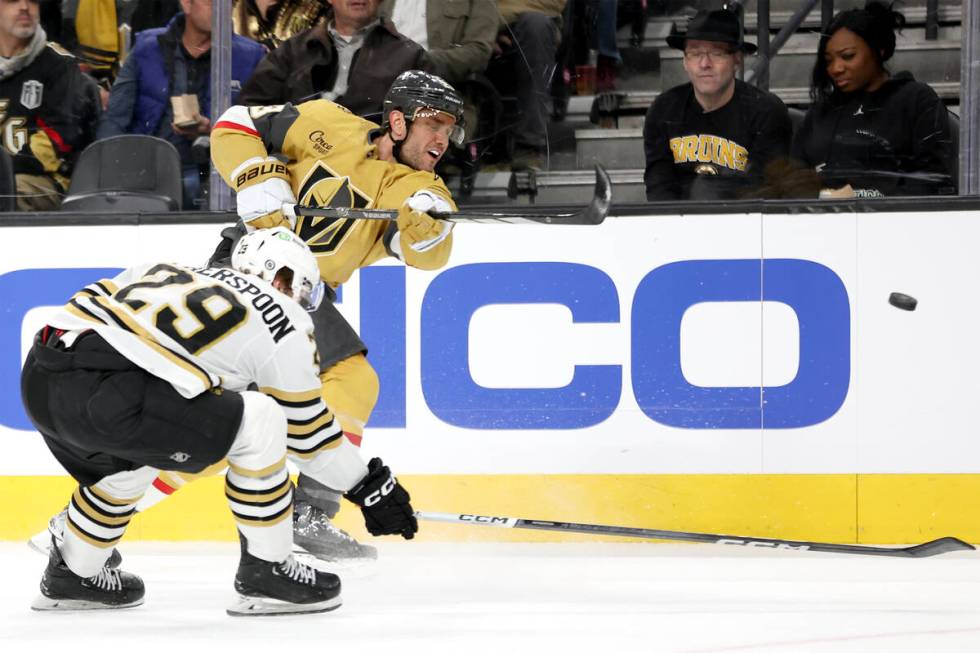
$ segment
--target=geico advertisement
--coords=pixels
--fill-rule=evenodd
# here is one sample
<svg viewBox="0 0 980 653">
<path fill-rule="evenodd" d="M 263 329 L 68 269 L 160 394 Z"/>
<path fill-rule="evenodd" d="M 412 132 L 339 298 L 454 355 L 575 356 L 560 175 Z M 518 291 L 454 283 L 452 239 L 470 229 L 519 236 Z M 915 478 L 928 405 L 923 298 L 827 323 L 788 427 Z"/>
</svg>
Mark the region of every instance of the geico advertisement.
<svg viewBox="0 0 980 653">
<path fill-rule="evenodd" d="M 340 291 L 340 309 L 362 335 L 381 380 L 381 394 L 363 443 L 366 455 L 383 454 L 406 473 L 729 473 L 980 472 L 980 438 L 976 438 L 978 315 L 972 298 L 977 276 L 975 218 L 967 213 L 904 214 L 740 215 L 612 218 L 599 227 L 539 225 L 457 225 L 451 265 L 432 273 L 387 263 L 360 270 Z M 18 371 L 33 335 L 50 312 L 84 284 L 144 260 L 202 264 L 218 242 L 219 225 L 2 229 L 4 251 L 0 284 L 0 424 L 9 452 L 0 463 L 0 474 L 62 473 L 21 411 Z M 890 292 L 908 293 L 920 301 L 916 311 L 902 311 L 887 302 Z"/>
</svg>

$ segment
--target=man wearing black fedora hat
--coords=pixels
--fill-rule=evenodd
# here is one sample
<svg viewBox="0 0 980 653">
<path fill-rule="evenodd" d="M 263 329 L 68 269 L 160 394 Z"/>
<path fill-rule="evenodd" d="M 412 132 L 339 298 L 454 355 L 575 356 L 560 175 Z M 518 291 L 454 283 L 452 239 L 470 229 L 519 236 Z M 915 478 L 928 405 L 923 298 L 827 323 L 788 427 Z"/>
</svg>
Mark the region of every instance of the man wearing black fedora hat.
<svg viewBox="0 0 980 653">
<path fill-rule="evenodd" d="M 754 87 L 734 78 L 745 53 L 754 54 L 756 46 L 743 40 L 737 16 L 727 10 L 699 11 L 691 20 L 685 33 L 674 33 L 667 38 L 668 46 L 684 51 L 683 64 L 691 82 L 670 89 L 659 95 L 648 110 L 644 127 L 646 166 L 644 178 L 648 200 L 707 199 L 734 198 L 758 185 L 766 164 L 787 154 L 792 134 L 791 124 L 786 107 L 775 95 Z"/>
</svg>

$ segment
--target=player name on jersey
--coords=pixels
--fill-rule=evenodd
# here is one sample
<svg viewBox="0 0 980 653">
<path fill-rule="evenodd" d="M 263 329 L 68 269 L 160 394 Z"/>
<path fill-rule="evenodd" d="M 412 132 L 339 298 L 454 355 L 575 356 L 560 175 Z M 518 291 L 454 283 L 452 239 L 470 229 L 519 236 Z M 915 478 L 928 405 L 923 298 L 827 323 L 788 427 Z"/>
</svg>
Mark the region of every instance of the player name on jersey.
<svg viewBox="0 0 980 653">
<path fill-rule="evenodd" d="M 224 283 L 249 298 L 252 305 L 259 313 L 276 343 L 295 329 L 288 317 L 284 308 L 273 296 L 265 292 L 246 277 L 241 275 L 233 270 L 225 268 L 190 268 L 196 273 Z"/>
</svg>

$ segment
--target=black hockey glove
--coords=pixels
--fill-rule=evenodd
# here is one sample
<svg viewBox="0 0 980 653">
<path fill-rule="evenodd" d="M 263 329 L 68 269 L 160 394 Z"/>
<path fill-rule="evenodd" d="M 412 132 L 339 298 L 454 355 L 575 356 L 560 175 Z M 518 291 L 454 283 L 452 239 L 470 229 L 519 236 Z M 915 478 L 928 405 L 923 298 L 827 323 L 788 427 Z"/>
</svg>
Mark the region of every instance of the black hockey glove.
<svg viewBox="0 0 980 653">
<path fill-rule="evenodd" d="M 374 458 L 368 463 L 368 475 L 344 495 L 347 499 L 361 507 L 367 529 L 373 536 L 399 534 L 406 539 L 412 539 L 418 530 L 418 524 L 410 500 L 410 496 L 379 458 Z"/>
</svg>

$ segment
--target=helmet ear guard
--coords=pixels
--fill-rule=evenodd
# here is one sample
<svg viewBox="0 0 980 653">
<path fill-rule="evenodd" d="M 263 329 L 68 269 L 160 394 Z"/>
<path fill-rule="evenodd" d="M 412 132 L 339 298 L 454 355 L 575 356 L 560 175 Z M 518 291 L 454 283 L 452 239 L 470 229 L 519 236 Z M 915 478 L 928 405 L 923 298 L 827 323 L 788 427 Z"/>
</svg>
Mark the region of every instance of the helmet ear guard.
<svg viewBox="0 0 980 653">
<path fill-rule="evenodd" d="M 231 258 L 232 267 L 242 273 L 254 275 L 272 284 L 282 270 L 287 269 L 293 273 L 289 288 L 291 297 L 310 313 L 318 308 L 325 294 L 325 289 L 319 275 L 319 268 L 315 258 L 306 243 L 287 228 L 281 226 L 268 229 L 256 230 L 242 237 L 236 245 Z"/>
</svg>

